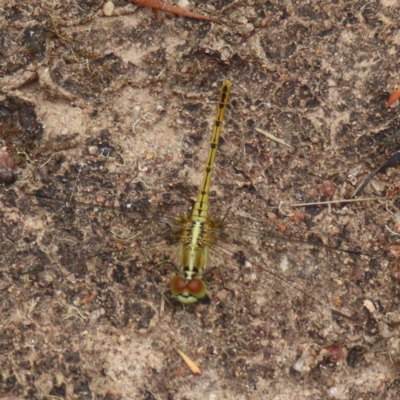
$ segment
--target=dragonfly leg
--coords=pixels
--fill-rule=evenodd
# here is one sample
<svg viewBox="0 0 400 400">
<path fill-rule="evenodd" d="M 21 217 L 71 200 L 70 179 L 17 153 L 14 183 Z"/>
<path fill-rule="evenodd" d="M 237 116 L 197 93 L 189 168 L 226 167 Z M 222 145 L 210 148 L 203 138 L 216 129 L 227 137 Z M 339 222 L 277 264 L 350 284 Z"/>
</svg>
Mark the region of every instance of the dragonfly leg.
<svg viewBox="0 0 400 400">
<path fill-rule="evenodd" d="M 225 282 L 224 277 L 222 272 L 222 268 L 218 266 L 214 266 L 205 271 L 202 276 L 204 277 L 206 275 L 216 270 L 220 272 L 222 283 L 223 289 L 230 291 L 235 297 L 235 293 L 234 290 L 229 288 L 225 286 Z M 201 318 L 202 323 L 206 329 L 207 325 L 205 321 L 205 317 L 208 313 L 209 309 L 214 302 L 214 301 L 208 292 L 205 297 L 207 297 L 210 301 L 205 311 L 202 313 Z"/>
<path fill-rule="evenodd" d="M 174 306 L 168 298 L 168 294 L 169 296 L 171 294 L 170 289 L 166 289 L 161 295 L 162 295 L 162 301 L 167 302 L 171 308 L 175 311 L 176 307 L 177 306 Z M 163 312 L 163 302 L 161 302 L 160 309 L 160 317 L 162 316 Z M 182 306 L 183 310 L 186 311 L 186 308 L 184 304 L 179 302 Z"/>
<path fill-rule="evenodd" d="M 220 274 L 221 278 L 222 284 L 223 289 L 227 290 L 231 292 L 232 292 L 233 296 L 235 296 L 235 293 L 233 289 L 231 289 L 225 285 L 225 281 L 224 276 L 222 272 L 222 268 L 219 266 L 215 266 L 208 269 L 203 273 L 203 277 L 208 274 L 216 270 L 218 270 Z"/>
<path fill-rule="evenodd" d="M 173 266 L 176 271 L 177 271 L 179 275 L 180 273 L 181 272 L 179 268 L 173 261 L 169 260 L 165 260 L 156 265 L 156 267 L 161 265 L 167 263 Z"/>
<path fill-rule="evenodd" d="M 225 221 L 225 220 L 229 213 L 232 207 L 229 207 L 223 217 L 219 223 L 221 224 L 219 225 L 223 225 Z"/>
<path fill-rule="evenodd" d="M 217 269 L 219 269 L 219 267 L 215 266 L 213 267 L 212 267 L 204 271 L 202 274 L 203 277 L 209 274 Z"/>
<path fill-rule="evenodd" d="M 162 297 L 164 300 L 165 301 L 172 307 L 170 308 L 174 308 L 174 307 L 170 301 L 169 300 L 167 296 L 168 293 L 169 295 L 170 291 L 168 288 L 167 290 L 166 290 L 162 293 Z M 160 314 L 161 316 L 161 313 Z"/>
</svg>

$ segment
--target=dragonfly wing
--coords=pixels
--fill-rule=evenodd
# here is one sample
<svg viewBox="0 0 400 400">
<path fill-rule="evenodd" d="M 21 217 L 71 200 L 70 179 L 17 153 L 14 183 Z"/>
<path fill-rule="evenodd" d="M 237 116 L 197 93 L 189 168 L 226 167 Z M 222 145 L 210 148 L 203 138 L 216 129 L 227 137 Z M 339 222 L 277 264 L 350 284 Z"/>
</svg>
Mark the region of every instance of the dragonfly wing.
<svg viewBox="0 0 400 400">
<path fill-rule="evenodd" d="M 61 200 L 48 197 L 40 193 L 39 195 L 29 196 L 38 209 L 44 212 L 43 218 L 57 228 L 60 234 L 50 239 L 58 243 L 56 246 L 59 252 L 59 262 L 69 270 L 77 270 L 72 266 L 78 263 L 83 266 L 89 258 L 107 259 L 107 254 L 127 252 L 132 248 L 136 252 L 148 252 L 148 259 L 152 258 L 155 250 L 170 247 L 179 242 L 180 235 L 182 228 L 179 218 L 170 215 L 169 212 L 182 212 L 188 208 L 181 205 L 169 205 L 161 204 L 157 206 L 150 205 L 145 202 L 126 202 L 117 208 L 104 205 L 96 205 L 90 202 Z M 79 274 L 85 274 L 85 268 L 81 266 Z"/>
<path fill-rule="evenodd" d="M 214 234 L 215 240 L 210 242 L 210 246 L 214 254 L 224 257 L 223 265 L 235 263 L 238 267 L 237 279 L 247 281 L 251 292 L 250 297 L 257 293 L 260 297 L 256 297 L 258 302 L 262 297 L 269 298 L 274 297 L 274 293 L 280 293 L 301 305 L 304 301 L 326 309 L 346 309 L 344 314 L 348 315 L 350 310 L 355 308 L 354 304 L 362 294 L 353 277 L 354 271 L 366 268 L 370 259 L 356 252 L 339 251 L 331 247 L 327 247 L 321 242 L 309 243 L 299 238 L 287 238 L 272 229 L 262 228 L 262 224 L 255 221 L 250 221 L 243 218 L 234 217 L 225 222 Z"/>
</svg>

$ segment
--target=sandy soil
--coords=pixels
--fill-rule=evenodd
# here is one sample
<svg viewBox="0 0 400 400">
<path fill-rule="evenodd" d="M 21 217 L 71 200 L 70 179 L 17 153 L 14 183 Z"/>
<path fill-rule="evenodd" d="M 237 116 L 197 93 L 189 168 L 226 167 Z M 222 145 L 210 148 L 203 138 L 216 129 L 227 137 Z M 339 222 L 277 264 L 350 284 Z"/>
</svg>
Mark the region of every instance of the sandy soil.
<svg viewBox="0 0 400 400">
<path fill-rule="evenodd" d="M 399 364 L 399 266 L 392 253 L 398 254 L 395 236 L 384 227 L 399 231 L 397 200 L 293 208 L 290 204 L 331 199 L 348 199 L 370 171 L 399 149 L 400 116 L 397 105 L 387 110 L 386 101 L 399 79 L 400 7 L 398 1 L 291 1 L 239 0 L 181 1 L 180 6 L 221 19 L 221 25 L 163 14 L 163 24 L 156 20 L 150 10 L 118 0 L 112 17 L 102 15 L 102 1 L 5 1 L 0 9 L 0 180 L 14 174 L 15 182 L 0 186 L 0 399 L 398 399 L 400 395 Z M 174 272 L 166 259 L 176 259 L 176 249 L 157 215 L 185 216 L 196 196 L 206 157 L 221 79 L 230 79 L 233 84 L 212 186 L 211 207 L 215 219 L 226 217 L 221 241 L 209 262 L 224 269 L 207 277 L 212 300 L 184 308 L 166 294 L 170 304 L 161 299 Z M 398 192 L 399 168 L 391 168 L 375 177 L 362 196 L 381 198 Z M 358 251 L 361 255 L 335 251 L 267 238 L 270 233 Z M 203 374 L 193 376 L 174 349 L 179 348 L 196 362 Z M 276 136 L 292 147 L 276 143 L 257 131 L 257 127 Z M 27 195 L 33 193 L 59 200 L 48 200 Z M 94 205 L 67 203 L 70 199 Z"/>
</svg>

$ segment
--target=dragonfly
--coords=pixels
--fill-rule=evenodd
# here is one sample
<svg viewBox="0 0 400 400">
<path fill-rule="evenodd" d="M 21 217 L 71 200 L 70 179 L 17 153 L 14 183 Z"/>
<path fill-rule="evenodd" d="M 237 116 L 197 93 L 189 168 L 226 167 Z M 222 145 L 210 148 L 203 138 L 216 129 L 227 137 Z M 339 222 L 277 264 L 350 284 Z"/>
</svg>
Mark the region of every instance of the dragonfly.
<svg viewBox="0 0 400 400">
<path fill-rule="evenodd" d="M 302 297 L 310 300 L 331 311 L 342 313 L 336 309 L 348 291 L 348 287 L 343 284 L 343 269 L 346 265 L 354 263 L 354 258 L 360 257 L 360 252 L 350 249 L 341 249 L 318 242 L 307 242 L 300 237 L 291 238 L 279 233 L 272 227 L 266 227 L 265 221 L 232 215 L 229 209 L 216 219 L 210 215 L 210 187 L 224 119 L 228 106 L 232 84 L 229 80 L 224 80 L 221 86 L 207 159 L 199 192 L 190 212 L 184 206 L 163 204 L 149 205 L 147 201 L 121 201 L 122 205 L 118 210 L 110 206 L 70 200 L 68 205 L 117 215 L 116 220 L 123 219 L 119 226 L 131 226 L 135 235 L 129 239 L 138 248 L 144 249 L 147 256 L 161 242 L 172 248 L 177 244 L 177 262 L 167 259 L 177 272 L 170 282 L 170 295 L 184 305 L 190 305 L 210 296 L 206 279 L 216 271 L 217 265 L 209 266 L 209 258 L 221 256 L 223 260 L 228 256 L 245 268 L 249 266 L 287 287 Z M 330 268 L 320 268 L 318 257 L 319 251 L 329 252 L 331 262 Z M 33 194 L 42 205 L 55 199 L 42 190 Z M 310 287 L 321 286 L 323 282 L 336 290 L 322 291 L 324 298 L 314 294 Z M 300 272 L 293 278 L 287 273 L 288 267 L 294 264 L 301 265 Z M 305 258 L 301 249 L 305 246 L 311 247 L 312 257 Z M 251 284 L 268 287 L 264 280 L 257 277 Z M 311 277 L 306 277 L 306 268 L 313 270 Z M 117 222 L 110 223 L 107 218 L 107 227 Z M 249 255 L 249 248 L 254 256 Z"/>
</svg>

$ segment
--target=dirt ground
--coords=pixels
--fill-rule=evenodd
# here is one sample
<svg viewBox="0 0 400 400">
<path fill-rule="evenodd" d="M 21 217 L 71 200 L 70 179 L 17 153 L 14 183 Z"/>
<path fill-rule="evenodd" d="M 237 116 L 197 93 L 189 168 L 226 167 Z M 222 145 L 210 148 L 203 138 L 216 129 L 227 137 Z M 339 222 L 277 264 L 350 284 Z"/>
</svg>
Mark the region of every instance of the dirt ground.
<svg viewBox="0 0 400 400">
<path fill-rule="evenodd" d="M 163 14 L 164 22 L 157 21 L 150 9 L 117 0 L 113 16 L 104 17 L 102 1 L 3 1 L 0 10 L 0 178 L 5 182 L 0 188 L 0 399 L 17 399 L 396 399 L 400 398 L 399 266 L 395 232 L 399 232 L 398 167 L 381 172 L 360 195 L 381 200 L 292 208 L 295 203 L 347 199 L 372 170 L 400 148 L 400 114 L 396 105 L 388 109 L 385 103 L 399 81 L 400 7 L 398 0 L 352 1 L 181 0 L 180 6 L 222 20 L 221 25 Z M 177 249 L 159 217 L 182 216 L 189 211 L 201 181 L 221 80 L 232 80 L 231 101 L 227 111 L 211 191 L 211 212 L 217 220 L 226 217 L 220 243 L 215 245 L 209 264 L 224 267 L 207 277 L 212 303 L 202 302 L 184 308 L 167 294 L 163 297 L 174 271 L 166 259 L 177 259 Z M 271 233 L 359 252 L 341 252 L 268 238 Z M 196 362 L 203 374 L 193 376 L 174 349 L 178 348 Z M 255 129 L 275 135 L 291 147 L 273 141 Z"/>
</svg>

